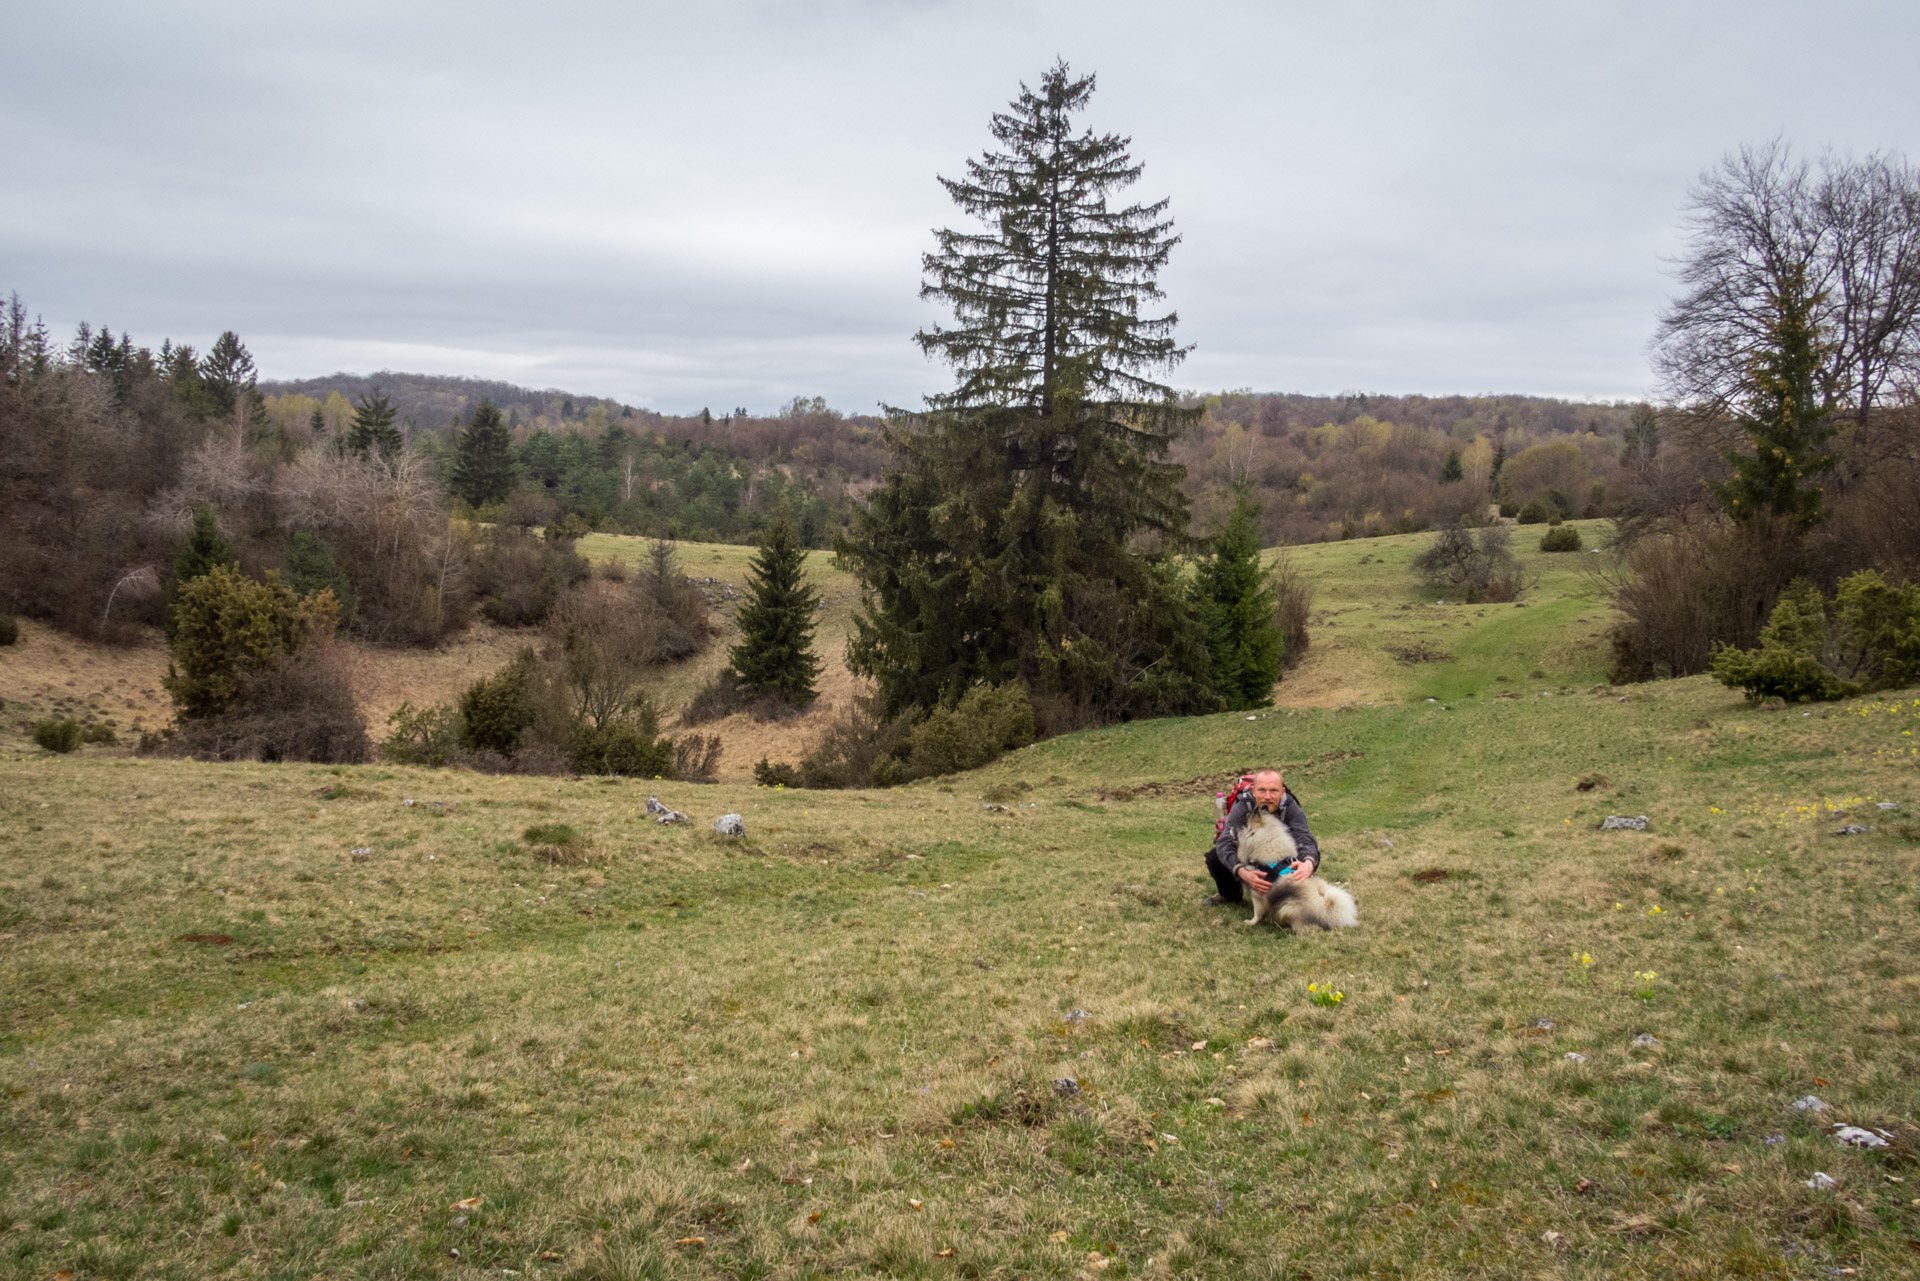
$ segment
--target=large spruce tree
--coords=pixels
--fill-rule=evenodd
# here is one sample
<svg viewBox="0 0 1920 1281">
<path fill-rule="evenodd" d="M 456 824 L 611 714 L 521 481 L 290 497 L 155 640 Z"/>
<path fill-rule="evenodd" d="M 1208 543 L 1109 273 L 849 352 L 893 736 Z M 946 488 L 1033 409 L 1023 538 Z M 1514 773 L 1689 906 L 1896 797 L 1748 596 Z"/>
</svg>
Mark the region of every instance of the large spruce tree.
<svg viewBox="0 0 1920 1281">
<path fill-rule="evenodd" d="M 888 710 L 953 703 L 972 685 L 1023 681 L 1032 689 L 1045 729 L 1133 713 L 1190 711 L 1213 705 L 1198 622 L 1171 566 L 1138 550 L 1142 534 L 1178 544 L 1187 521 L 1181 469 L 1166 461 L 1170 445 L 1192 418 L 1157 379 L 1187 354 L 1174 340 L 1175 314 L 1148 314 L 1162 295 L 1156 280 L 1176 239 L 1163 201 L 1114 207 L 1108 198 L 1139 179 L 1127 139 L 1076 125 L 1095 84 L 1059 63 L 990 121 L 998 147 L 967 163 L 964 177 L 940 181 L 977 228 L 936 231 L 937 248 L 924 257 L 923 296 L 949 306 L 954 322 L 915 335 L 924 350 L 954 366 L 956 386 L 889 425 L 895 465 L 838 547 L 868 591 L 848 655 L 855 670 L 876 679 Z"/>
<path fill-rule="evenodd" d="M 375 387 L 355 404 L 353 423 L 347 437 L 347 449 L 363 456 L 377 454 L 382 457 L 391 457 L 398 454 L 404 446 L 403 436 L 396 425 L 397 411 L 383 390 Z"/>
<path fill-rule="evenodd" d="M 1210 554 L 1199 563 L 1195 587 L 1199 611 L 1207 629 L 1207 645 L 1214 687 L 1231 710 L 1247 710 L 1271 706 L 1274 686 L 1281 677 L 1285 644 L 1278 625 L 1275 594 L 1261 563 L 1257 521 L 1258 509 L 1244 488 L 1237 495 L 1228 522 L 1211 541 Z"/>
<path fill-rule="evenodd" d="M 452 488 L 468 505 L 476 509 L 505 498 L 512 490 L 515 477 L 515 464 L 509 432 L 504 418 L 490 400 L 483 400 L 459 436 L 452 472 Z"/>
<path fill-rule="evenodd" d="M 815 684 L 821 666 L 811 650 L 819 595 L 803 578 L 806 551 L 785 509 L 777 512 L 751 565 L 750 598 L 736 618 L 743 637 L 729 652 L 729 666 L 742 692 L 753 700 L 772 698 L 797 709 L 810 705 L 817 696 Z"/>
</svg>

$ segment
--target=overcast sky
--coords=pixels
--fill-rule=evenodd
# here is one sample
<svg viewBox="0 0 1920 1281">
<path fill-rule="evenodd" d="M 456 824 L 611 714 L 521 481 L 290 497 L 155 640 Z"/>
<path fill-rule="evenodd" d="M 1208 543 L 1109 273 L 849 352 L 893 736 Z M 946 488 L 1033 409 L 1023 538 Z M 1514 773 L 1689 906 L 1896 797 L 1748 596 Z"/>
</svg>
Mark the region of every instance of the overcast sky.
<svg viewBox="0 0 1920 1281">
<path fill-rule="evenodd" d="M 988 145 L 987 118 L 1059 56 L 1100 78 L 1086 123 L 1133 137 L 1143 200 L 1167 196 L 1183 239 L 1163 280 L 1195 352 L 1172 379 L 1179 387 L 1636 397 L 1652 390 L 1645 345 L 1665 297 L 1687 188 L 1702 168 L 1739 143 L 1783 136 L 1799 148 L 1920 153 L 1920 6 L 1907 3 L 1228 3 L 608 2 L 49 3 L 11 2 L 0 39 L 0 118 L 10 153 L 0 185 L 0 282 L 64 332 L 81 319 L 205 346 L 225 327 L 241 332 L 268 378 L 387 368 L 508 378 L 673 411 L 772 408 L 796 395 L 821 395 L 846 411 L 912 402 L 949 381 L 909 340 L 938 315 L 916 295 L 931 228 L 960 219 L 934 180 Z"/>
</svg>

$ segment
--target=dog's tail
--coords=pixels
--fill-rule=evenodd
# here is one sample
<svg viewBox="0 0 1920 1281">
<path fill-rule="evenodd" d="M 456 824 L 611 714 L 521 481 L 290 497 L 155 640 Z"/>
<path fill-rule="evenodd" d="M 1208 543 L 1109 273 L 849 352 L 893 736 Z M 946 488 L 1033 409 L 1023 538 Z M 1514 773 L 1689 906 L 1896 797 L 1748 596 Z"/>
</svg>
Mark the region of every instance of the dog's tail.
<svg viewBox="0 0 1920 1281">
<path fill-rule="evenodd" d="M 1357 926 L 1358 922 L 1356 905 L 1351 895 L 1344 888 L 1328 883 L 1322 886 L 1323 893 L 1319 904 L 1320 924 L 1329 928 L 1347 928 Z"/>
</svg>

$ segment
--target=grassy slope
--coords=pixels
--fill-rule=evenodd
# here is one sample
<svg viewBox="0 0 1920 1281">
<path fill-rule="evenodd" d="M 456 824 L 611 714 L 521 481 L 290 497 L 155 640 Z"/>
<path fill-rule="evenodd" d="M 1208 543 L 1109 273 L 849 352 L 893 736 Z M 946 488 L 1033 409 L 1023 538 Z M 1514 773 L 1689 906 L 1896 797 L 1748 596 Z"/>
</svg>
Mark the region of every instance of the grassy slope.
<svg viewBox="0 0 1920 1281">
<path fill-rule="evenodd" d="M 1280 705 L 1298 707 L 1402 701 L 1433 696 L 1450 699 L 1526 687 L 1530 671 L 1551 684 L 1585 685 L 1604 678 L 1605 662 L 1598 636 L 1609 609 L 1597 584 L 1585 574 L 1585 555 L 1543 555 L 1533 550 L 1538 531 L 1520 530 L 1515 547 L 1542 579 L 1525 607 L 1439 605 L 1437 593 L 1420 590 L 1406 567 L 1432 536 L 1410 535 L 1297 548 L 1291 553 L 1317 588 L 1312 651 L 1275 691 Z M 50 716 L 97 716 L 124 733 L 165 723 L 171 714 L 159 682 L 167 661 L 157 632 L 146 646 L 122 650 L 79 642 L 28 621 L 20 645 L 0 649 L 0 691 L 7 720 L 24 736 L 35 720 Z M 420 705 L 453 700 L 470 682 L 504 664 L 537 634 L 480 624 L 437 651 L 394 649 L 347 643 L 342 648 L 351 681 L 374 738 L 385 736 L 387 716 L 404 700 Z M 821 699 L 806 716 L 770 725 L 739 715 L 701 728 L 723 738 L 722 777 L 743 782 L 760 756 L 795 761 L 859 688 L 843 662 L 856 600 L 856 586 L 826 552 L 809 556 L 808 573 L 823 596 L 815 649 L 822 660 Z M 716 610 L 720 639 L 701 656 L 662 672 L 653 693 L 664 708 L 677 710 L 727 661 L 727 649 L 736 639 L 729 605 Z M 753 548 L 732 545 L 682 544 L 679 551 L 684 572 L 745 588 Z M 579 541 L 580 552 L 595 562 L 643 563 L 649 544 L 637 538 L 592 535 Z M 1449 661 L 1404 663 L 1388 652 L 1392 648 L 1447 654 Z M 1582 522 L 1590 541 L 1602 535 L 1603 522 Z"/>
<path fill-rule="evenodd" d="M 1133 724 L 1052 740 L 950 784 L 846 795 L 671 785 L 662 797 L 696 816 L 691 829 L 647 824 L 643 786 L 374 768 L 227 766 L 13 752 L 0 756 L 0 1147 L 0 1276 L 421 1275 L 504 1269 L 547 1276 L 1086 1275 L 1097 1252 L 1108 1276 L 1783 1276 L 1843 1266 L 1894 1276 L 1919 1233 L 1909 1169 L 1835 1144 L 1788 1102 L 1814 1091 L 1849 1118 L 1911 1131 L 1920 1083 L 1915 938 L 1920 701 L 1908 696 L 1770 714 L 1701 679 L 1609 693 L 1577 692 L 1548 654 L 1580 648 L 1511 606 L 1447 631 L 1459 663 L 1369 668 L 1376 705 Z M 1243 930 L 1235 913 L 1197 906 L 1214 785 L 1237 768 L 1282 760 L 1363 915 L 1356 932 L 1301 938 Z M 1363 667 L 1407 611 L 1360 585 L 1320 651 Z M 575 869 L 536 864 L 522 832 L 555 821 L 585 832 L 601 860 Z M 703 828 L 728 809 L 745 814 L 752 840 L 727 845 Z M 1648 834 L 1595 832 L 1608 812 L 1650 815 Z M 1345 993 L 1334 1010 L 1309 1003 L 1309 981 Z M 1834 838 L 1844 811 L 1877 831 Z M 1830 1193 L 1801 1186 L 1818 1169 L 1841 1181 Z"/>
</svg>

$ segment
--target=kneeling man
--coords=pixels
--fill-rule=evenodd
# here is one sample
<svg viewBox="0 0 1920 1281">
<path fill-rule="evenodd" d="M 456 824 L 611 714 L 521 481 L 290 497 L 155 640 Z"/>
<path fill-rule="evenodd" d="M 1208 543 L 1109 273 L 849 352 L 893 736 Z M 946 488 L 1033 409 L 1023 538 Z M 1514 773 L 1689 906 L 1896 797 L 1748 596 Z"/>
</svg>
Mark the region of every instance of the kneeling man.
<svg viewBox="0 0 1920 1281">
<path fill-rule="evenodd" d="M 1240 840 L 1249 816 L 1257 809 L 1273 815 L 1288 828 L 1297 851 L 1293 874 L 1304 880 L 1317 872 L 1321 855 L 1302 808 L 1286 787 L 1278 769 L 1264 769 L 1253 775 L 1250 791 L 1236 800 L 1226 817 L 1225 825 L 1206 857 L 1206 865 L 1218 891 L 1204 901 L 1208 906 L 1243 903 L 1247 888 L 1259 895 L 1267 894 L 1274 885 L 1266 870 L 1240 861 Z"/>
</svg>

